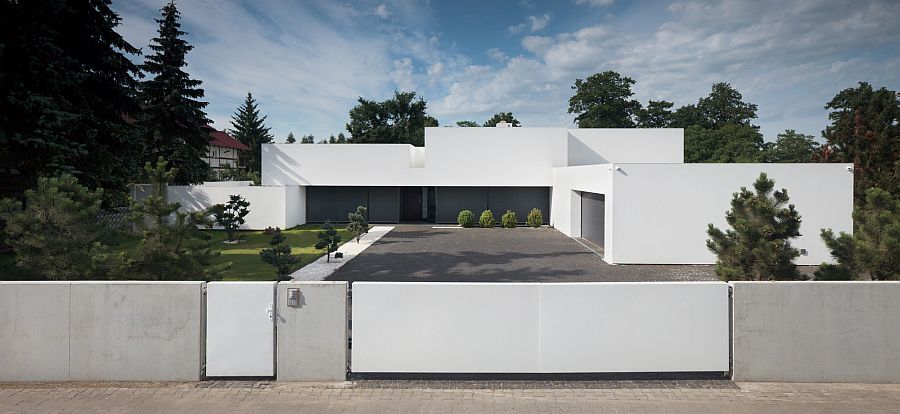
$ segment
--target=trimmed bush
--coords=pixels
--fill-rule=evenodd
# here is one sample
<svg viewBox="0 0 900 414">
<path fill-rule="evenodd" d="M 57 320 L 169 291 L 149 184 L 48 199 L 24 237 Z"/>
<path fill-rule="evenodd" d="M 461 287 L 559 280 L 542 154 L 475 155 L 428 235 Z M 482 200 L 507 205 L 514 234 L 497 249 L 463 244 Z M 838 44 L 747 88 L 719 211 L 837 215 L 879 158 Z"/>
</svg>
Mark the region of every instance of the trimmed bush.
<svg viewBox="0 0 900 414">
<path fill-rule="evenodd" d="M 462 227 L 466 228 L 470 228 L 475 226 L 475 221 L 473 212 L 469 210 L 464 210 L 459 213 L 458 218 L 458 224 Z"/>
<path fill-rule="evenodd" d="M 543 223 L 543 216 L 541 210 L 534 207 L 529 213 L 526 221 L 529 226 L 536 228 L 540 227 Z"/>
<path fill-rule="evenodd" d="M 501 220 L 501 226 L 505 228 L 515 228 L 517 224 L 517 218 L 515 212 L 510 210 L 506 210 L 506 212 L 502 215 Z"/>
<path fill-rule="evenodd" d="M 493 228 L 495 224 L 495 220 L 493 215 L 490 210 L 484 210 L 480 217 L 479 222 L 480 227 L 485 228 Z"/>
</svg>

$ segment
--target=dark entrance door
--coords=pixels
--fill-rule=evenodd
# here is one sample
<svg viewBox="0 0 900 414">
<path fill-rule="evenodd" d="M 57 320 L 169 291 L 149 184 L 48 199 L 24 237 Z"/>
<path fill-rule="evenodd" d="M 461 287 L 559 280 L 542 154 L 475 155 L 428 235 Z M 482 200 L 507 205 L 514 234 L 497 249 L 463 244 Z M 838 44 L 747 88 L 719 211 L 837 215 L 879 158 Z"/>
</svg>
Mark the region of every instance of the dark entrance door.
<svg viewBox="0 0 900 414">
<path fill-rule="evenodd" d="M 604 247 L 604 241 L 605 195 L 595 193 L 581 192 L 581 234 L 583 238 L 593 243 L 602 248 Z"/>
<path fill-rule="evenodd" d="M 423 194 L 422 187 L 404 187 L 402 190 L 402 212 L 401 216 L 403 221 L 423 221 Z"/>
</svg>

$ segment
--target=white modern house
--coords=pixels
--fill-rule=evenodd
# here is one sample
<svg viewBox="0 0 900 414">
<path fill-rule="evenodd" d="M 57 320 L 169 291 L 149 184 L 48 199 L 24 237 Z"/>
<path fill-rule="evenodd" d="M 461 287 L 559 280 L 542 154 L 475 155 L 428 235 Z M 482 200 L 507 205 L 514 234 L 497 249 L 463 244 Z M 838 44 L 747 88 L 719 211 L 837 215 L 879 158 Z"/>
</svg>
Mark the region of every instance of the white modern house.
<svg viewBox="0 0 900 414">
<path fill-rule="evenodd" d="M 284 227 L 327 220 L 343 221 L 358 204 L 368 206 L 370 222 L 416 222 L 455 223 L 458 213 L 465 208 L 478 214 L 488 208 L 498 217 L 509 208 L 523 221 L 531 208 L 540 208 L 549 224 L 568 236 L 584 238 L 603 249 L 604 260 L 611 263 L 677 264 L 712 263 L 716 260 L 705 246 L 707 223 L 725 227 L 724 212 L 729 209 L 731 197 L 742 185 L 750 188 L 761 171 L 776 181 L 776 188 L 785 188 L 802 217 L 801 236 L 793 243 L 803 252 L 797 264 L 815 264 L 832 261 L 819 236 L 821 228 L 852 232 L 853 167 L 849 164 L 683 164 L 683 130 L 677 129 L 425 128 L 425 148 L 401 144 L 347 144 L 343 145 L 267 144 L 262 147 L 262 187 L 172 187 L 172 196 L 190 208 L 199 208 L 226 200 L 228 194 L 240 193 L 252 203 L 247 228 Z"/>
</svg>

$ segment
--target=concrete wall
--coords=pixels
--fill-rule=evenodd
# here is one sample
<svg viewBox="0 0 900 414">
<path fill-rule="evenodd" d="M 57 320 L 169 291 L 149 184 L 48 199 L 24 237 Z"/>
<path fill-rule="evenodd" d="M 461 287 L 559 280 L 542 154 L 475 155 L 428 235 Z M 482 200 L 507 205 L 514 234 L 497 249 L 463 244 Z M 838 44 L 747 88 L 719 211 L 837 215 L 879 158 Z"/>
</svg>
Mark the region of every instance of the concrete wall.
<svg viewBox="0 0 900 414">
<path fill-rule="evenodd" d="M 277 379 L 281 381 L 345 381 L 347 372 L 347 282 L 325 282 L 280 282 L 277 287 L 276 316 L 277 342 Z M 300 299 L 298 307 L 287 307 L 287 292 L 288 288 L 300 288 Z"/>
<path fill-rule="evenodd" d="M 252 204 L 249 208 L 250 212 L 245 218 L 245 223 L 241 229 L 264 229 L 268 227 L 274 227 L 287 228 L 297 224 L 296 210 L 292 210 L 292 216 L 290 221 L 288 220 L 286 192 L 294 192 L 294 188 L 262 186 L 224 187 L 199 185 L 197 186 L 169 186 L 168 191 L 169 202 L 180 202 L 185 211 L 198 211 L 206 209 L 216 204 L 225 204 L 228 200 L 230 195 L 239 194 Z"/>
<path fill-rule="evenodd" d="M 290 228 L 299 225 L 306 224 L 306 198 L 307 188 L 304 186 L 287 186 L 285 189 L 285 219 L 284 228 Z"/>
<path fill-rule="evenodd" d="M 202 360 L 203 282 L 0 282 L 0 381 L 63 381 L 86 380 L 185 381 L 199 380 Z"/>
<path fill-rule="evenodd" d="M 847 170 L 850 164 L 613 164 L 622 169 L 613 174 L 614 198 L 607 198 L 607 208 L 612 210 L 612 226 L 607 226 L 612 232 L 614 250 L 607 252 L 606 260 L 615 263 L 715 263 L 715 257 L 705 246 L 707 224 L 712 223 L 721 229 L 725 227 L 725 212 L 729 209 L 732 195 L 743 186 L 752 190 L 752 185 L 761 172 L 766 172 L 769 178 L 774 179 L 776 189 L 787 188 L 790 199 L 802 217 L 801 236 L 793 241 L 793 246 L 808 250 L 808 255 L 802 255 L 796 259 L 796 264 L 811 265 L 832 261 L 829 252 L 819 236 L 821 228 L 831 228 L 837 231 L 852 232 L 853 173 Z"/>
<path fill-rule="evenodd" d="M 853 382 L 880 383 L 900 383 L 900 282 L 733 282 L 733 337 L 734 379 L 740 381 Z"/>
<path fill-rule="evenodd" d="M 390 283 L 358 282 L 353 284 L 353 329 L 352 368 L 353 372 L 467 373 L 644 372 L 729 371 L 728 286 L 724 283 L 596 283 L 574 284 L 500 283 Z"/>
</svg>

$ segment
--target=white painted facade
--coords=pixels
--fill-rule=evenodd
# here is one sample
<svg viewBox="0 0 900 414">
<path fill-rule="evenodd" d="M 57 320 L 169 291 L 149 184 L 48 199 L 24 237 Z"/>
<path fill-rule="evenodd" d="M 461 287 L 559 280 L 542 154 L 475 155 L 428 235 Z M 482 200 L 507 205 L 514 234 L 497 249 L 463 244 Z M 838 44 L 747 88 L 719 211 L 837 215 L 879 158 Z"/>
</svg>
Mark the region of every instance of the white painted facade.
<svg viewBox="0 0 900 414">
<path fill-rule="evenodd" d="M 785 188 L 802 216 L 801 236 L 793 244 L 806 252 L 795 263 L 812 265 L 832 261 L 818 234 L 822 228 L 852 232 L 853 173 L 851 164 L 683 164 L 683 129 L 465 128 L 426 128 L 426 148 L 400 144 L 265 144 L 262 148 L 262 187 L 242 187 L 239 192 L 253 203 L 246 228 L 287 227 L 307 222 L 307 186 L 370 187 L 550 187 L 550 212 L 543 212 L 551 225 L 570 237 L 581 237 L 581 191 L 605 195 L 603 255 L 607 262 L 625 264 L 712 263 L 716 260 L 705 244 L 708 223 L 721 227 L 732 196 L 743 186 L 750 187 L 762 171 L 776 181 L 776 188 Z M 203 186 L 169 190 L 187 206 L 203 207 L 208 202 L 222 202 L 237 189 Z"/>
</svg>

